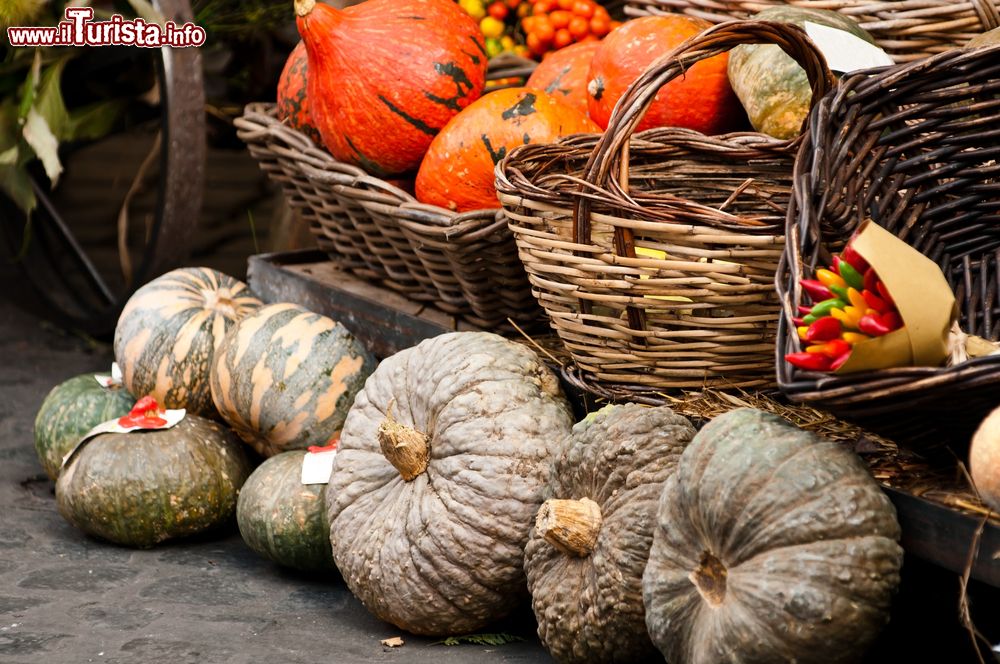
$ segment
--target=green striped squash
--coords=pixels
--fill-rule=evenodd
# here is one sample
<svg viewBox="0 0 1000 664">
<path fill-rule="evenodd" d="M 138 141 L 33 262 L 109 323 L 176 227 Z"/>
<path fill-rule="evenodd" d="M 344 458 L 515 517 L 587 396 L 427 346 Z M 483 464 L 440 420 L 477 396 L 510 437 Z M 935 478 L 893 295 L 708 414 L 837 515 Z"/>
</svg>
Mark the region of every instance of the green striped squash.
<svg viewBox="0 0 1000 664">
<path fill-rule="evenodd" d="M 241 535 L 248 547 L 264 557 L 284 566 L 307 571 L 335 569 L 331 549 L 329 523 L 326 514 L 324 498 L 326 485 L 319 484 L 303 485 L 301 481 L 301 470 L 306 450 L 293 450 L 268 458 L 253 472 L 242 488 L 237 505 L 237 519 Z"/>
<path fill-rule="evenodd" d="M 244 447 L 236 436 L 217 422 L 189 414 L 171 429 L 101 434 L 89 440 L 69 461 L 56 483 L 57 509 L 68 522 L 87 533 L 122 545 L 146 548 L 166 540 L 193 535 L 221 525 L 234 516 L 239 490 L 252 470 Z"/>
<path fill-rule="evenodd" d="M 59 474 L 63 456 L 71 450 L 83 435 L 98 424 L 128 414 L 135 400 L 123 387 L 107 388 L 100 385 L 92 374 L 84 374 L 70 379 L 53 388 L 43 402 L 36 416 L 34 428 L 34 441 L 39 460 L 46 474 L 54 481 Z"/>
<path fill-rule="evenodd" d="M 214 270 L 201 267 L 174 270 L 146 284 L 129 299 L 118 322 L 114 342 L 115 357 L 122 370 L 124 383 L 132 394 L 140 396 L 151 395 L 165 408 L 185 408 L 191 413 L 213 416 L 209 377 L 213 356 L 225 333 L 240 319 L 262 305 L 243 282 Z"/>
<path fill-rule="evenodd" d="M 242 320 L 226 335 L 217 351 L 211 374 L 211 394 L 219 414 L 247 442 L 262 455 L 271 456 L 286 450 L 324 444 L 340 430 L 356 395 L 374 369 L 376 361 L 357 340 L 338 322 L 293 304 L 282 303 L 265 306 Z"/>
</svg>

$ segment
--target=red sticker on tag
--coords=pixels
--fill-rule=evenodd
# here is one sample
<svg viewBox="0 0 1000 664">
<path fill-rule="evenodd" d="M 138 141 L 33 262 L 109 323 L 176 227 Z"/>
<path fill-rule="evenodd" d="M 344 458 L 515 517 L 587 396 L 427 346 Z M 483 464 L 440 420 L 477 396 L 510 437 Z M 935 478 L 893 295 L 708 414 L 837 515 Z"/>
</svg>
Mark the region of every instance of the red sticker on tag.
<svg viewBox="0 0 1000 664">
<path fill-rule="evenodd" d="M 159 416 L 165 411 L 152 396 L 147 395 L 138 400 L 128 414 L 118 419 L 118 424 L 123 427 L 129 428 L 134 427 L 151 428 L 162 427 L 167 424 L 167 420 Z"/>
</svg>

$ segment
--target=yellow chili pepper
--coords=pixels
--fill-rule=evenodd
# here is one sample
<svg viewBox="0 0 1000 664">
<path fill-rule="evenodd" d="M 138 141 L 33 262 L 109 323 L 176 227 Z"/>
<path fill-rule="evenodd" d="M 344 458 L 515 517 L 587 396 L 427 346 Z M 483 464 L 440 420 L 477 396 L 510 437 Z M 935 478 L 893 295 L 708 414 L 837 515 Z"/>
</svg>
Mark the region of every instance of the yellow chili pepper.
<svg viewBox="0 0 1000 664">
<path fill-rule="evenodd" d="M 852 345 L 852 346 L 872 338 L 867 335 L 855 332 L 846 332 L 842 334 L 843 340 Z"/>
<path fill-rule="evenodd" d="M 808 329 L 808 326 L 798 326 L 797 331 L 798 335 L 801 340 L 806 340 L 806 333 Z"/>
<path fill-rule="evenodd" d="M 869 308 L 869 306 L 867 302 L 859 291 L 852 287 L 847 289 L 847 294 L 851 305 L 863 311 Z"/>
<path fill-rule="evenodd" d="M 805 352 L 812 353 L 823 353 L 826 349 L 826 344 L 825 343 L 821 344 L 815 344 L 807 347 Z"/>
<path fill-rule="evenodd" d="M 839 275 L 832 271 L 825 269 L 820 269 L 816 271 L 816 276 L 819 281 L 828 288 L 832 286 L 843 288 L 847 287 L 845 280 Z"/>
</svg>

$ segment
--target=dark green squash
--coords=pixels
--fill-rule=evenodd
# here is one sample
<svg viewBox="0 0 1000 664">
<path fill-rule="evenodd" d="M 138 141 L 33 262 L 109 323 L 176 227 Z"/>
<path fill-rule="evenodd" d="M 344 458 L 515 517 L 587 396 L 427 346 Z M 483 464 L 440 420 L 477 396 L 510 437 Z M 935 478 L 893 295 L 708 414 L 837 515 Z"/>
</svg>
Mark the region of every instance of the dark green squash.
<svg viewBox="0 0 1000 664">
<path fill-rule="evenodd" d="M 238 494 L 251 469 L 242 444 L 237 437 L 218 423 L 189 414 L 173 428 L 120 434 L 101 434 L 86 442 L 70 459 L 56 483 L 56 495 L 59 512 L 72 524 L 87 533 L 122 545 L 146 548 L 166 540 L 195 534 L 215 527 L 230 519 L 235 511 Z"/>
<path fill-rule="evenodd" d="M 281 565 L 306 571 L 335 569 L 331 550 L 329 523 L 327 519 L 324 499 L 326 486 L 317 484 L 305 485 L 301 484 L 301 469 L 306 450 L 294 450 L 276 455 L 264 461 L 250 476 L 242 488 L 237 505 L 237 520 L 241 534 L 246 544 L 257 553 Z"/>
<path fill-rule="evenodd" d="M 730 51 L 728 69 L 730 84 L 744 107 L 753 127 L 758 131 L 780 139 L 791 139 L 799 135 L 810 106 L 811 90 L 805 71 L 775 44 L 751 44 L 738 46 Z M 874 44 L 874 39 L 851 18 L 839 12 L 790 6 L 772 6 L 756 14 L 753 19 L 793 24 L 804 28 L 806 21 L 843 30 Z"/>
<path fill-rule="evenodd" d="M 818 438 L 774 415 L 751 409 L 738 409 L 715 418 L 701 430 L 683 454 L 660 499 L 655 533 L 642 583 L 648 633 L 671 664 L 768 664 L 780 662 L 803 664 L 835 664 L 857 661 L 887 621 L 892 596 L 898 583 L 903 551 L 897 543 L 900 531 L 892 503 L 874 481 L 861 460 L 843 445 Z"/>
<path fill-rule="evenodd" d="M 92 374 L 84 374 L 70 379 L 53 388 L 45 398 L 36 416 L 34 428 L 34 441 L 39 460 L 47 476 L 55 482 L 59 474 L 63 456 L 73 448 L 82 436 L 98 424 L 128 414 L 135 400 L 124 387 L 107 388 L 100 385 Z"/>
<path fill-rule="evenodd" d="M 656 508 L 665 480 L 673 473 L 684 448 L 696 434 L 689 420 L 665 407 L 650 408 L 632 404 L 606 407 L 574 426 L 567 449 L 556 460 L 545 503 L 540 508 L 526 547 L 524 565 L 541 641 L 555 660 L 562 663 L 588 663 L 640 661 L 657 653 L 646 631 L 642 598 L 642 576 L 656 523 Z"/>
</svg>

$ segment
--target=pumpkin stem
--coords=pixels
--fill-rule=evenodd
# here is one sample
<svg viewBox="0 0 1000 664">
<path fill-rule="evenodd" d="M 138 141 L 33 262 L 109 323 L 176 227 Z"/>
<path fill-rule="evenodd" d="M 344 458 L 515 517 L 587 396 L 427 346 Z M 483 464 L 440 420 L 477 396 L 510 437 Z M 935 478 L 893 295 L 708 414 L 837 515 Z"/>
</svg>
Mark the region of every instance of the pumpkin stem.
<svg viewBox="0 0 1000 664">
<path fill-rule="evenodd" d="M 595 547 L 602 523 L 602 515 L 599 505 L 588 497 L 576 500 L 549 499 L 543 503 L 536 516 L 535 527 L 546 541 L 564 554 L 580 557 L 588 556 Z"/>
<path fill-rule="evenodd" d="M 704 551 L 698 568 L 689 575 L 691 581 L 705 600 L 711 607 L 716 608 L 722 604 L 726 596 L 727 580 L 727 569 L 722 561 L 708 551 Z"/>
<path fill-rule="evenodd" d="M 426 470 L 429 459 L 429 439 L 427 435 L 411 427 L 397 422 L 393 417 L 391 412 L 393 403 L 390 403 L 385 419 L 379 427 L 377 434 L 382 453 L 391 464 L 398 470 L 404 481 L 411 481 Z"/>
<path fill-rule="evenodd" d="M 206 309 L 214 310 L 231 319 L 235 320 L 239 316 L 229 290 L 224 288 L 217 290 L 203 290 L 202 295 L 204 299 Z"/>
<path fill-rule="evenodd" d="M 296 16 L 305 16 L 310 13 L 316 4 L 316 0 L 294 0 L 294 5 Z"/>
</svg>

